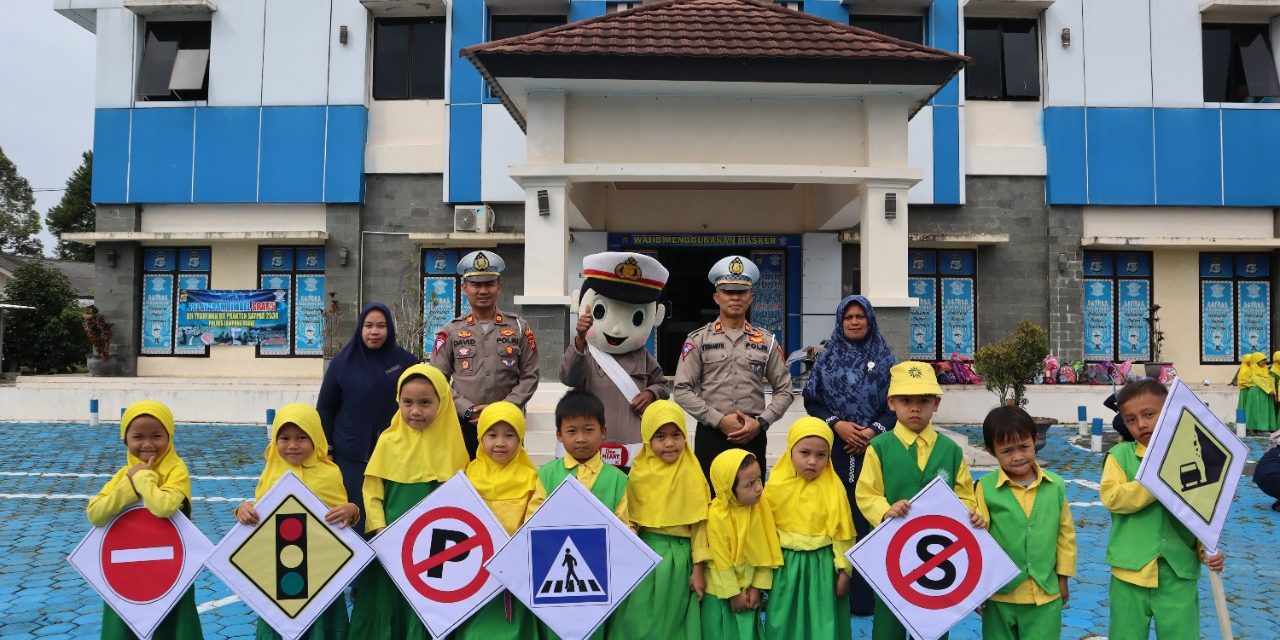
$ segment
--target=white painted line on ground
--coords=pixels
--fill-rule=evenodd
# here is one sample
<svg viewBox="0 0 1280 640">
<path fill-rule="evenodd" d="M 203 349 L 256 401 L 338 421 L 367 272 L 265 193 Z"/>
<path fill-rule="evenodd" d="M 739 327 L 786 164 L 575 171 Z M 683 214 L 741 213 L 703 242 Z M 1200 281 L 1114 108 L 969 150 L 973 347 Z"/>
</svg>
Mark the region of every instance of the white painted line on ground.
<svg viewBox="0 0 1280 640">
<path fill-rule="evenodd" d="M 1101 502 L 1095 501 L 1093 502 L 1070 502 L 1068 506 L 1075 507 L 1100 507 L 1104 505 Z"/>
<path fill-rule="evenodd" d="M 28 494 L 0 493 L 0 499 L 46 499 L 61 500 L 87 500 L 96 497 L 95 495 L 85 494 Z M 197 496 L 192 498 L 193 501 L 200 502 L 222 503 L 225 502 L 242 502 L 250 499 L 248 498 L 237 497 Z"/>
<path fill-rule="evenodd" d="M 239 596 L 233 595 L 199 604 L 196 611 L 201 614 L 228 605 L 233 604 L 240 601 Z"/>
<path fill-rule="evenodd" d="M 1077 484 L 1086 488 L 1093 490 L 1099 490 L 1100 486 L 1098 482 L 1082 479 L 1066 479 L 1065 482 Z"/>
<path fill-rule="evenodd" d="M 0 477 L 65 477 L 88 478 L 111 478 L 113 474 L 97 473 L 55 472 L 34 472 L 0 471 Z M 190 477 L 196 480 L 223 481 L 237 481 L 258 480 L 259 476 L 207 476 L 195 475 Z"/>
<path fill-rule="evenodd" d="M 141 562 L 165 560 L 172 560 L 174 556 L 174 550 L 172 546 L 165 546 L 161 547 L 151 547 L 127 549 L 119 549 L 111 551 L 111 563 L 124 563 Z"/>
</svg>

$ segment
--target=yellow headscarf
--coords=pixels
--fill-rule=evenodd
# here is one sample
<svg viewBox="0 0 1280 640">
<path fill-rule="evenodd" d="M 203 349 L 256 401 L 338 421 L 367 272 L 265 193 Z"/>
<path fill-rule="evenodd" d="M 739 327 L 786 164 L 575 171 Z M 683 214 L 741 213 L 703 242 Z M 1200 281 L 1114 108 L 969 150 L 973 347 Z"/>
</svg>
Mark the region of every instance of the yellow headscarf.
<svg viewBox="0 0 1280 640">
<path fill-rule="evenodd" d="M 1244 355 L 1237 375 L 1237 384 L 1241 389 L 1255 387 L 1261 389 L 1269 395 L 1275 395 L 1275 381 L 1270 377 L 1270 373 L 1265 364 L 1265 354 L 1258 352 Z"/>
<path fill-rule="evenodd" d="M 120 439 L 124 442 L 128 425 L 139 416 L 150 415 L 161 422 L 169 436 L 169 446 L 151 464 L 151 470 L 157 473 L 160 486 L 167 488 L 176 488 L 185 496 L 189 504 L 192 494 L 189 473 L 184 461 L 177 454 L 174 442 L 175 425 L 173 415 L 167 406 L 157 401 L 144 400 L 130 405 L 122 416 L 120 422 Z M 127 473 L 130 468 L 144 461 L 135 457 L 130 453 L 126 453 L 127 462 L 125 466 L 114 474 L 103 490 L 108 493 L 114 490 L 120 482 L 129 482 Z"/>
<path fill-rule="evenodd" d="M 822 420 L 809 416 L 797 420 L 788 431 L 787 450 L 772 470 L 763 496 L 771 506 L 778 529 L 804 535 L 829 537 L 833 540 L 853 540 L 856 536 L 846 490 L 829 462 L 814 480 L 805 480 L 797 474 L 791 459 L 791 451 L 798 442 L 807 437 L 820 437 L 830 446 L 833 442 L 832 430 Z"/>
<path fill-rule="evenodd" d="M 466 465 L 466 475 L 482 498 L 493 501 L 518 499 L 528 497 L 537 489 L 537 470 L 523 447 L 526 424 L 525 416 L 518 406 L 509 402 L 501 401 L 487 405 L 481 412 L 477 423 L 478 438 L 482 440 L 486 432 L 498 423 L 507 423 L 513 427 L 520 441 L 520 445 L 513 458 L 505 464 L 494 461 L 481 447 L 477 449 L 477 458 Z"/>
<path fill-rule="evenodd" d="M 643 447 L 632 465 L 627 485 L 628 512 L 633 523 L 642 527 L 656 528 L 695 524 L 706 519 L 710 494 L 706 480 L 688 442 L 684 411 L 680 406 L 670 400 L 658 400 L 651 403 L 643 413 L 641 423 Z M 656 433 L 667 424 L 676 424 L 686 439 L 686 445 L 675 462 L 666 464 L 652 448 L 651 441 Z"/>
<path fill-rule="evenodd" d="M 781 549 L 772 513 L 763 500 L 754 505 L 745 506 L 738 502 L 734 494 L 733 486 L 744 459 L 752 455 L 746 451 L 734 448 L 724 451 L 713 460 L 710 471 L 711 481 L 716 493 L 708 509 L 707 532 L 713 568 L 720 570 L 738 567 L 777 567 L 782 565 Z"/>
<path fill-rule="evenodd" d="M 365 475 L 404 484 L 434 481 L 446 481 L 466 466 L 469 460 L 462 437 L 460 425 L 448 382 L 442 372 L 427 364 L 417 364 L 406 369 L 397 382 L 397 404 L 400 400 L 400 391 L 408 378 L 415 376 L 424 376 L 431 382 L 439 399 L 438 411 L 433 422 L 422 430 L 413 429 L 402 417 L 400 411 L 396 412 L 389 427 L 381 434 L 366 468 Z"/>
<path fill-rule="evenodd" d="M 287 471 L 291 471 L 329 507 L 333 508 L 348 502 L 348 498 L 338 466 L 327 458 L 328 445 L 318 412 L 309 405 L 301 403 L 291 403 L 280 408 L 275 417 L 272 428 L 271 439 L 264 453 L 266 463 L 255 490 L 255 500 L 260 500 L 267 492 Z M 299 466 L 292 465 L 278 452 L 276 440 L 282 427 L 287 424 L 294 424 L 307 435 L 314 447 L 313 454 Z"/>
<path fill-rule="evenodd" d="M 1275 351 L 1272 356 L 1272 363 L 1270 369 L 1271 373 L 1276 376 L 1280 376 L 1280 351 Z"/>
</svg>

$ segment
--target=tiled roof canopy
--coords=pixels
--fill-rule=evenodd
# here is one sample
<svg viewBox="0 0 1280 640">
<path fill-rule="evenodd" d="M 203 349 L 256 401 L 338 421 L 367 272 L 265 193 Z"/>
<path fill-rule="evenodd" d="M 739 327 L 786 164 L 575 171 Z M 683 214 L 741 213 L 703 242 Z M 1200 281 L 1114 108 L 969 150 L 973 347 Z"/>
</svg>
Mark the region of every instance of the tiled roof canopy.
<svg viewBox="0 0 1280 640">
<path fill-rule="evenodd" d="M 498 96 L 504 94 L 495 79 L 503 77 L 817 83 L 834 84 L 944 85 L 970 59 L 956 54 L 908 42 L 792 10 L 760 0 L 667 0 L 538 32 L 464 48 L 460 53 L 477 67 Z"/>
</svg>

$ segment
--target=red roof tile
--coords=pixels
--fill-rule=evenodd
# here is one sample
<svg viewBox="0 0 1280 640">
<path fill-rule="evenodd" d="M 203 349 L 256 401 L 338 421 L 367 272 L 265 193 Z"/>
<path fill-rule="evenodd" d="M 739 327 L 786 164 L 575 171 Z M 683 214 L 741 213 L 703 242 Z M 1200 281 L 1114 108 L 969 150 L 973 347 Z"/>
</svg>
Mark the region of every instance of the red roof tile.
<svg viewBox="0 0 1280 640">
<path fill-rule="evenodd" d="M 762 0 L 667 0 L 522 36 L 471 46 L 461 52 L 469 58 L 474 54 L 612 56 L 666 56 L 684 58 L 755 58 L 823 60 L 889 60 L 961 63 L 968 58 L 791 10 Z"/>
</svg>

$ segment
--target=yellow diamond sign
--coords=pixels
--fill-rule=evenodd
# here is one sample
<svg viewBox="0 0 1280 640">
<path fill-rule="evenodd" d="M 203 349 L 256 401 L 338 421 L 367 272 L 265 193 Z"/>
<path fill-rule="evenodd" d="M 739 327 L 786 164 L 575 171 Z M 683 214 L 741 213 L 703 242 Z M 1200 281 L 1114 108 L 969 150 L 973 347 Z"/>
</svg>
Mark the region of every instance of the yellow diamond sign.
<svg viewBox="0 0 1280 640">
<path fill-rule="evenodd" d="M 1183 406 L 1168 446 L 1168 452 L 1158 470 L 1159 477 L 1204 523 L 1209 524 L 1213 519 L 1219 501 L 1224 497 L 1225 477 L 1233 459 L 1233 454 L 1223 442 L 1187 408 Z"/>
<path fill-rule="evenodd" d="M 294 617 L 316 597 L 353 557 L 353 550 L 326 525 L 323 520 L 292 495 L 285 498 L 275 510 L 261 518 L 260 524 L 229 557 L 230 564 L 243 574 L 264 596 L 290 618 Z"/>
</svg>

